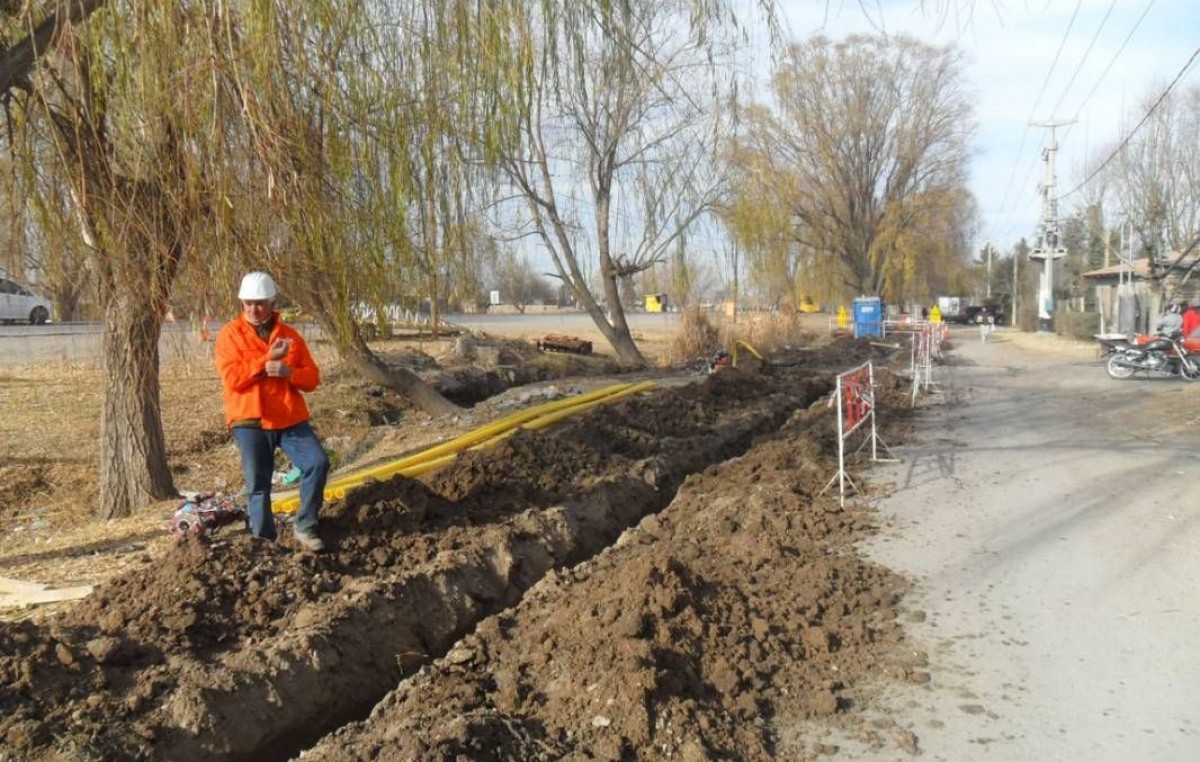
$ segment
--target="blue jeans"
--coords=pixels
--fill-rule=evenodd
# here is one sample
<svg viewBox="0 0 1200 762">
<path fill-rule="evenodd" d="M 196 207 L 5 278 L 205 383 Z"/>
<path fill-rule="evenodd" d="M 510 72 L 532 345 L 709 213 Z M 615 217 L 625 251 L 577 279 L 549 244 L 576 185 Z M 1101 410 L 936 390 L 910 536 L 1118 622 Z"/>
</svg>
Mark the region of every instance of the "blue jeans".
<svg viewBox="0 0 1200 762">
<path fill-rule="evenodd" d="M 306 422 L 281 430 L 265 430 L 253 428 L 232 428 L 233 435 L 239 447 L 248 498 L 248 510 L 251 535 L 273 541 L 278 536 L 271 508 L 271 493 L 275 451 L 280 448 L 301 471 L 300 493 L 301 501 L 294 520 L 295 530 L 301 532 L 315 531 L 330 465 L 325 451 L 310 424 Z"/>
</svg>

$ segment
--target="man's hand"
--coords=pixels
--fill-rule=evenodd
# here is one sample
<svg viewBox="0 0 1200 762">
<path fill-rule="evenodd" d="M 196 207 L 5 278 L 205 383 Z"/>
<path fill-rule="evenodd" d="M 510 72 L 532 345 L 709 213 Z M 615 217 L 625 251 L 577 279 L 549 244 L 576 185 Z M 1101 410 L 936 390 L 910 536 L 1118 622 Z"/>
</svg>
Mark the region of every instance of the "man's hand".
<svg viewBox="0 0 1200 762">
<path fill-rule="evenodd" d="M 281 360 L 271 360 L 266 363 L 265 368 L 268 377 L 289 378 L 292 374 L 292 369 L 286 363 Z"/>
<path fill-rule="evenodd" d="M 287 339 L 278 339 L 272 345 L 269 350 L 268 357 L 270 361 L 278 361 L 283 360 L 286 356 L 290 348 L 291 341 Z"/>
</svg>

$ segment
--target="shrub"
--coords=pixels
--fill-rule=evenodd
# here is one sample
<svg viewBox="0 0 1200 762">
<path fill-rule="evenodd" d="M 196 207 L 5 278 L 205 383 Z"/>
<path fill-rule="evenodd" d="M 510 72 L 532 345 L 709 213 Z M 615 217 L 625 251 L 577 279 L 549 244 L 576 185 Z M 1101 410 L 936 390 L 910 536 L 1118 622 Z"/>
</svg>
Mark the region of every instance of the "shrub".
<svg viewBox="0 0 1200 762">
<path fill-rule="evenodd" d="M 688 306 L 682 314 L 678 331 L 666 348 L 663 359 L 670 365 L 688 362 L 702 357 L 707 358 L 719 345 L 719 335 L 717 329 L 710 320 L 707 311 L 695 306 Z"/>
<path fill-rule="evenodd" d="M 1097 313 L 1085 312 L 1072 312 L 1058 311 L 1055 315 L 1055 332 L 1061 336 L 1082 340 L 1090 340 L 1099 332 L 1100 324 L 1100 317 Z"/>
<path fill-rule="evenodd" d="M 788 347 L 814 344 L 816 338 L 812 331 L 803 327 L 803 315 L 796 313 L 765 312 L 741 315 L 736 323 L 695 307 L 684 309 L 678 330 L 664 351 L 661 359 L 667 366 L 690 362 L 699 358 L 709 358 L 719 347 L 731 352 L 738 341 L 742 341 L 764 355 Z"/>
</svg>

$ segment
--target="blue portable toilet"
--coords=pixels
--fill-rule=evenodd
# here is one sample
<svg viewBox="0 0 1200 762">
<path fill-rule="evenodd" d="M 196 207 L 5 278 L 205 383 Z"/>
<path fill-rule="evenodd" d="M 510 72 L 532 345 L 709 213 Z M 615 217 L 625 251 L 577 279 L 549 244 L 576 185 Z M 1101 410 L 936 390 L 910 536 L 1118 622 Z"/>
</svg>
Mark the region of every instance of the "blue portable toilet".
<svg viewBox="0 0 1200 762">
<path fill-rule="evenodd" d="M 880 297 L 861 297 L 853 300 L 852 307 L 853 311 L 854 333 L 854 338 L 869 337 L 882 337 L 884 333 L 882 305 Z"/>
</svg>

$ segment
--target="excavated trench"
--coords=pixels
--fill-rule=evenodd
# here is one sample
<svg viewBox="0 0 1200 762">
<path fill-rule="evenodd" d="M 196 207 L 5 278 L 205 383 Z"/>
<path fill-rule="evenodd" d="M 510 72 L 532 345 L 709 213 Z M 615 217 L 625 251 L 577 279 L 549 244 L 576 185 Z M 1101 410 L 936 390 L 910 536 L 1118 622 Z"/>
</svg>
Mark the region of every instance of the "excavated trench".
<svg viewBox="0 0 1200 762">
<path fill-rule="evenodd" d="M 521 433 L 489 451 L 466 453 L 452 466 L 421 481 L 398 479 L 370 485 L 327 507 L 322 526 L 332 551 L 320 556 L 302 555 L 283 545 L 265 544 L 235 532 L 208 542 L 191 541 L 109 583 L 51 624 L 13 623 L 0 626 L 0 759 L 55 759 L 260 760 L 285 759 L 341 725 L 358 718 L 424 665 L 443 654 L 484 619 L 519 604 L 525 592 L 553 571 L 594 557 L 641 520 L 669 505 L 687 480 L 748 451 L 756 441 L 773 436 L 790 417 L 830 391 L 830 378 L 809 373 L 763 374 L 731 370 L 686 386 L 662 389 L 581 416 L 549 432 Z"/>
</svg>

